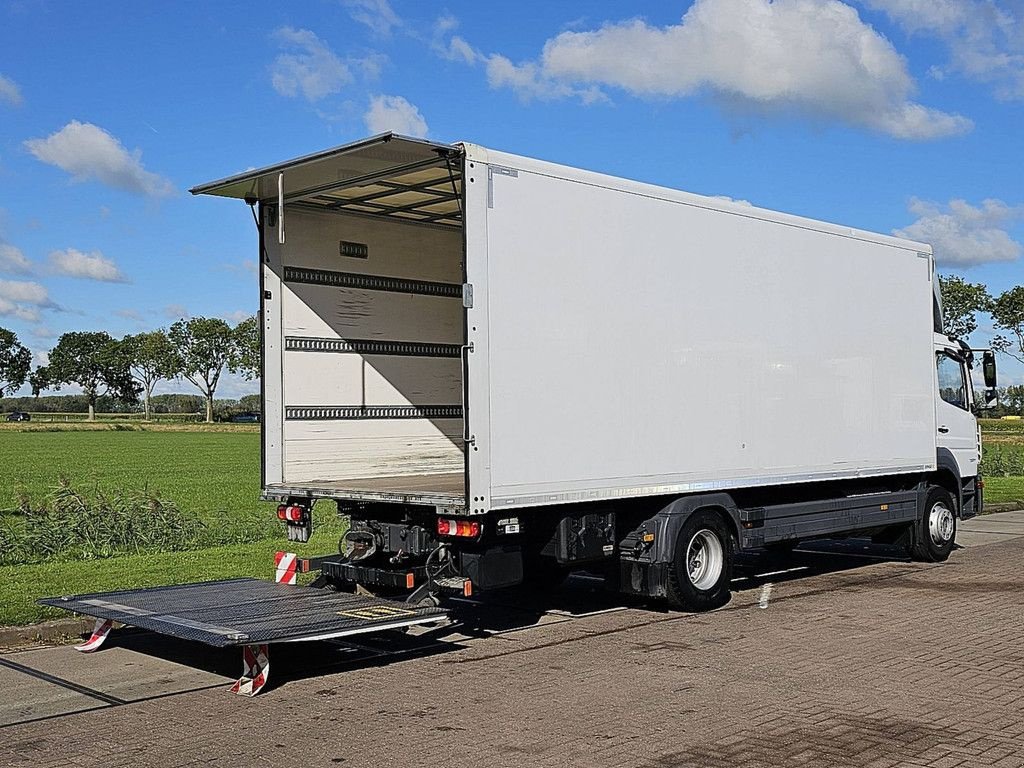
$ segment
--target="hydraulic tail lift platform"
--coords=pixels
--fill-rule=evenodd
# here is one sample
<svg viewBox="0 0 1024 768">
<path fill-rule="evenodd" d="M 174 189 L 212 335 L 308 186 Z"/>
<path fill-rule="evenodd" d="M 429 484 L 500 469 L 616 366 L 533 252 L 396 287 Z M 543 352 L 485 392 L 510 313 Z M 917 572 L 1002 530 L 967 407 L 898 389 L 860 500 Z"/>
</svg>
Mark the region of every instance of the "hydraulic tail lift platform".
<svg viewBox="0 0 1024 768">
<path fill-rule="evenodd" d="M 254 696 L 266 684 L 269 671 L 269 644 L 317 641 L 438 622 L 446 618 L 447 611 L 433 606 L 421 606 L 322 588 L 246 578 L 161 587 L 42 599 L 37 602 L 71 611 L 98 619 L 91 638 L 77 649 L 88 653 L 100 647 L 115 621 L 158 633 L 217 647 L 236 646 L 243 647 L 243 674 L 231 691 Z"/>
</svg>

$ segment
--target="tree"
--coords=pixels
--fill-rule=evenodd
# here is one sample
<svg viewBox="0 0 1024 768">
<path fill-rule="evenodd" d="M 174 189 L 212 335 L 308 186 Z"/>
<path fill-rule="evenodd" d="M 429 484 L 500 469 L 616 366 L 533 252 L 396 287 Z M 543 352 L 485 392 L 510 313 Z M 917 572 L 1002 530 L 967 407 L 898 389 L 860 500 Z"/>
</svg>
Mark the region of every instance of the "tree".
<svg viewBox="0 0 1024 768">
<path fill-rule="evenodd" d="M 46 374 L 47 384 L 58 391 L 65 384 L 76 384 L 81 387 L 88 403 L 89 422 L 94 420 L 96 400 L 101 396 L 108 396 L 127 402 L 136 402 L 140 390 L 132 378 L 129 368 L 129 359 L 124 346 L 105 332 L 72 332 L 63 334 L 50 354 Z"/>
<path fill-rule="evenodd" d="M 261 359 L 261 342 L 258 316 L 254 315 L 239 323 L 234 330 L 236 342 L 236 354 L 232 364 L 232 371 L 240 374 L 247 380 L 255 379 L 260 375 Z"/>
<path fill-rule="evenodd" d="M 951 275 L 939 276 L 942 298 L 945 332 L 952 337 L 965 340 L 978 328 L 976 313 L 990 310 L 991 299 L 985 285 L 969 283 L 957 276 Z"/>
<path fill-rule="evenodd" d="M 1012 385 L 1002 389 L 1000 399 L 1002 403 L 1015 413 L 1019 414 L 1024 413 L 1024 385 Z"/>
<path fill-rule="evenodd" d="M 49 372 L 46 366 L 39 366 L 29 375 L 28 380 L 33 396 L 37 401 L 42 391 L 49 388 Z"/>
<path fill-rule="evenodd" d="M 216 387 L 225 368 L 234 369 L 238 367 L 238 354 L 236 334 L 228 323 L 218 318 L 195 317 L 187 320 L 179 320 L 172 325 L 168 335 L 181 361 L 179 373 L 200 390 L 206 401 L 206 422 L 213 423 L 213 403 Z"/>
<path fill-rule="evenodd" d="M 1024 286 L 1017 286 L 1004 292 L 992 301 L 990 311 L 997 334 L 992 341 L 992 348 L 1024 363 Z"/>
<path fill-rule="evenodd" d="M 151 414 L 150 405 L 153 391 L 158 381 L 174 378 L 181 368 L 181 362 L 175 347 L 164 330 L 160 329 L 155 331 L 126 336 L 122 340 L 129 363 L 129 367 L 132 378 L 141 386 L 144 400 L 144 418 L 149 421 Z"/>
<path fill-rule="evenodd" d="M 31 352 L 19 342 L 15 333 L 5 328 L 0 328 L 0 398 L 6 394 L 12 394 L 22 386 L 26 380 L 31 367 Z"/>
</svg>

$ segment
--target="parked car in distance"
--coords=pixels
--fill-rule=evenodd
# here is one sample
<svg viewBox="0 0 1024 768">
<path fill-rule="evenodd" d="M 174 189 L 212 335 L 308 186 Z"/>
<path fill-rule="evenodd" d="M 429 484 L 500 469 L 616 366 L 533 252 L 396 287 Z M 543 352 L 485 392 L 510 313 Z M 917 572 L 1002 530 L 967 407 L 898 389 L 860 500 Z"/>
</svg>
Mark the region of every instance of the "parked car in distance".
<svg viewBox="0 0 1024 768">
<path fill-rule="evenodd" d="M 237 413 L 230 416 L 229 421 L 232 423 L 259 423 L 260 419 L 260 414 L 253 412 L 247 412 L 245 413 Z"/>
<path fill-rule="evenodd" d="M 10 413 L 7 417 L 7 421 L 12 422 L 25 422 L 31 420 L 31 415 L 26 412 L 15 411 Z"/>
</svg>

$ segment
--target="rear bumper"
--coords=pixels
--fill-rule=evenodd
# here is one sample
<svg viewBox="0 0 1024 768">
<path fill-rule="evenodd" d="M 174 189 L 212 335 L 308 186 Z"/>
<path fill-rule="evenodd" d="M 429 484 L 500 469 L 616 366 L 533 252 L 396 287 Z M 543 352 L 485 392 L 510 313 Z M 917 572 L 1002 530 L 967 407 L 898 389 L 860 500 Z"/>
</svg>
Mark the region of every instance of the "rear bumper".
<svg viewBox="0 0 1024 768">
<path fill-rule="evenodd" d="M 406 569 L 387 569 L 329 560 L 321 563 L 321 573 L 332 581 L 344 583 L 355 583 L 366 586 L 375 587 L 383 587 L 400 590 L 411 590 L 424 581 L 426 577 L 425 569 L 421 567 L 414 567 Z"/>
<path fill-rule="evenodd" d="M 493 546 L 474 551 L 455 552 L 458 573 L 450 574 L 449 578 L 462 579 L 472 582 L 474 588 L 481 590 L 496 589 L 520 584 L 523 580 L 523 568 L 522 555 L 518 546 Z M 334 582 L 400 590 L 411 590 L 427 580 L 426 567 L 390 568 L 361 565 L 330 559 L 320 563 L 321 574 Z"/>
</svg>

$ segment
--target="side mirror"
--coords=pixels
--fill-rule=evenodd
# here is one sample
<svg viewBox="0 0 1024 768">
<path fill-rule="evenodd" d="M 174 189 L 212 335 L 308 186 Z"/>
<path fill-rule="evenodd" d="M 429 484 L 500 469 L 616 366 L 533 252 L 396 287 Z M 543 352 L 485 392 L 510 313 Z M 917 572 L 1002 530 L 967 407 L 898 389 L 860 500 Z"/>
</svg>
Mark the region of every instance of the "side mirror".
<svg viewBox="0 0 1024 768">
<path fill-rule="evenodd" d="M 997 369 L 994 351 L 988 350 L 983 353 L 983 360 L 982 364 L 984 380 L 985 385 L 987 389 L 992 390 L 997 386 Z M 988 398 L 988 392 L 986 392 L 986 398 Z"/>
<path fill-rule="evenodd" d="M 985 390 L 984 395 L 984 405 L 981 407 L 986 410 L 995 408 L 998 404 L 998 397 L 996 389 L 990 388 Z"/>
</svg>

